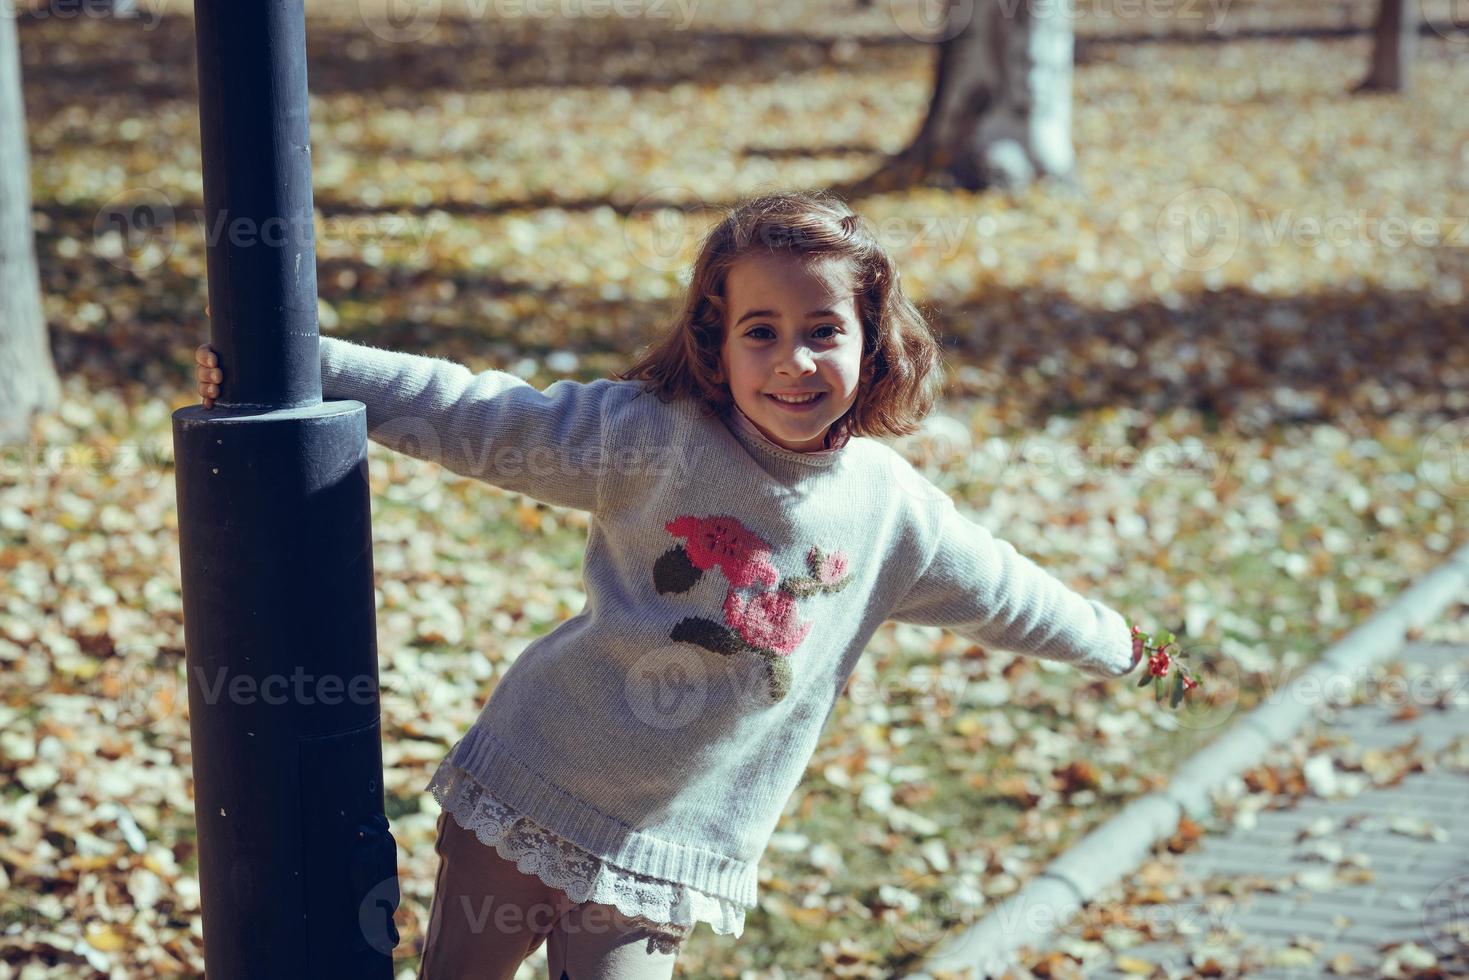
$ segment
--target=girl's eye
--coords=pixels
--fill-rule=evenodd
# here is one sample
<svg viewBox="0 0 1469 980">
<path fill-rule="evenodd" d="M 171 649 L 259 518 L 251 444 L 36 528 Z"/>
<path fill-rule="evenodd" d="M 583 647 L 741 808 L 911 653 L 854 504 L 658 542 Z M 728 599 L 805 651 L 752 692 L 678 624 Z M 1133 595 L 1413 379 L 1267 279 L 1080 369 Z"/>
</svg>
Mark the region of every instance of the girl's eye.
<svg viewBox="0 0 1469 980">
<path fill-rule="evenodd" d="M 840 326 L 833 324 L 826 324 L 816 328 L 818 330 L 831 330 L 835 332 L 824 339 L 832 339 L 836 333 L 840 332 Z M 772 328 L 762 325 L 758 325 L 749 330 L 746 335 L 751 337 L 755 337 L 757 331 L 769 331 L 773 334 Z"/>
</svg>

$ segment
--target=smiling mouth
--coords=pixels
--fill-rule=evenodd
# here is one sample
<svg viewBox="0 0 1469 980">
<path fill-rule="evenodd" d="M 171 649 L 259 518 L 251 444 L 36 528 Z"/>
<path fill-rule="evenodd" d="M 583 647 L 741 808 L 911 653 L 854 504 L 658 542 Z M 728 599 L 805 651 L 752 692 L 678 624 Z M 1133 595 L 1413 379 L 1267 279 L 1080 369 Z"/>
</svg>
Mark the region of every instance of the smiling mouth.
<svg viewBox="0 0 1469 980">
<path fill-rule="evenodd" d="M 811 397 L 798 401 L 792 401 L 784 400 L 768 393 L 766 397 L 770 399 L 775 403 L 783 407 L 791 409 L 797 409 L 808 408 L 820 402 L 825 396 L 826 392 L 820 392 Z"/>
</svg>

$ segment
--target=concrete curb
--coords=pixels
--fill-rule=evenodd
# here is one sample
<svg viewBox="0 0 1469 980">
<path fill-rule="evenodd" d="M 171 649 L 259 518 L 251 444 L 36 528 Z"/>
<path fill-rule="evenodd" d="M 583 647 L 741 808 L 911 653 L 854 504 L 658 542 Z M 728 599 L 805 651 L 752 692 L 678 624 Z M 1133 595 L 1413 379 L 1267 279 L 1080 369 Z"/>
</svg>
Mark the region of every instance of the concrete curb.
<svg viewBox="0 0 1469 980">
<path fill-rule="evenodd" d="M 1180 816 L 1200 817 L 1212 811 L 1212 794 L 1243 771 L 1255 766 L 1273 746 L 1290 738 L 1312 718 L 1325 690 L 1358 682 L 1375 664 L 1392 658 L 1403 647 L 1407 630 L 1429 624 L 1469 588 L 1469 545 L 1465 546 L 1324 652 L 1320 658 L 1184 763 L 1164 788 L 1141 797 L 1061 854 L 1047 867 L 964 932 L 938 945 L 917 971 L 904 975 L 914 980 L 932 980 L 936 971 L 971 971 L 975 980 L 991 977 L 1017 965 L 1013 954 L 1022 946 L 1043 949 L 1062 925 L 1104 888 L 1133 871 L 1149 856 L 1156 841 L 1175 833 Z"/>
</svg>

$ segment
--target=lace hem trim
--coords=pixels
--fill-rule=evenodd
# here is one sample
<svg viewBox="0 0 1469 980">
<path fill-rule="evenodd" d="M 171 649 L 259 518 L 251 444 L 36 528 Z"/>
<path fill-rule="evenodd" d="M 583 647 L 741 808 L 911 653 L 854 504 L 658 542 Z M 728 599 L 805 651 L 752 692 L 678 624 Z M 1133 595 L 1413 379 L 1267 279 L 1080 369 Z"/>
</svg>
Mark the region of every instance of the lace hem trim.
<svg viewBox="0 0 1469 980">
<path fill-rule="evenodd" d="M 460 826 L 475 833 L 478 840 L 494 848 L 506 860 L 513 861 L 521 872 L 535 875 L 547 884 L 565 892 L 572 901 L 611 905 L 630 918 L 648 927 L 650 948 L 675 954 L 698 921 L 707 921 L 717 934 L 742 935 L 746 909 L 739 903 L 672 882 L 628 871 L 606 862 L 500 802 L 469 773 L 445 760 L 427 787 L 444 810 L 452 814 Z"/>
</svg>

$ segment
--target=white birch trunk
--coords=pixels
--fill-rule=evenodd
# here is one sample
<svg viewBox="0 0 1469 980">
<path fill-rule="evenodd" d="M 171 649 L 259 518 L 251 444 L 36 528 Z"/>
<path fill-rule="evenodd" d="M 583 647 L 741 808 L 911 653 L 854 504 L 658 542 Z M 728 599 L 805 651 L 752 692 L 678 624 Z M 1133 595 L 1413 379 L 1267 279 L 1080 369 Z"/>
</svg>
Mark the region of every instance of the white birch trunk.
<svg viewBox="0 0 1469 980">
<path fill-rule="evenodd" d="M 1020 188 L 1040 175 L 1074 182 L 1075 157 L 1072 140 L 1072 82 L 1074 38 L 1071 10 L 1068 0 L 951 0 L 937 67 L 934 91 L 925 121 L 913 143 L 879 171 L 856 186 L 867 192 L 930 179 L 975 190 L 990 186 Z"/>
<path fill-rule="evenodd" d="M 30 207 L 29 164 L 23 102 L 21 95 L 18 39 L 13 9 L 0 10 L 0 445 L 22 443 L 28 436 L 33 413 L 53 410 L 58 404 L 60 387 L 51 356 L 43 311 L 34 247 Z"/>
</svg>

